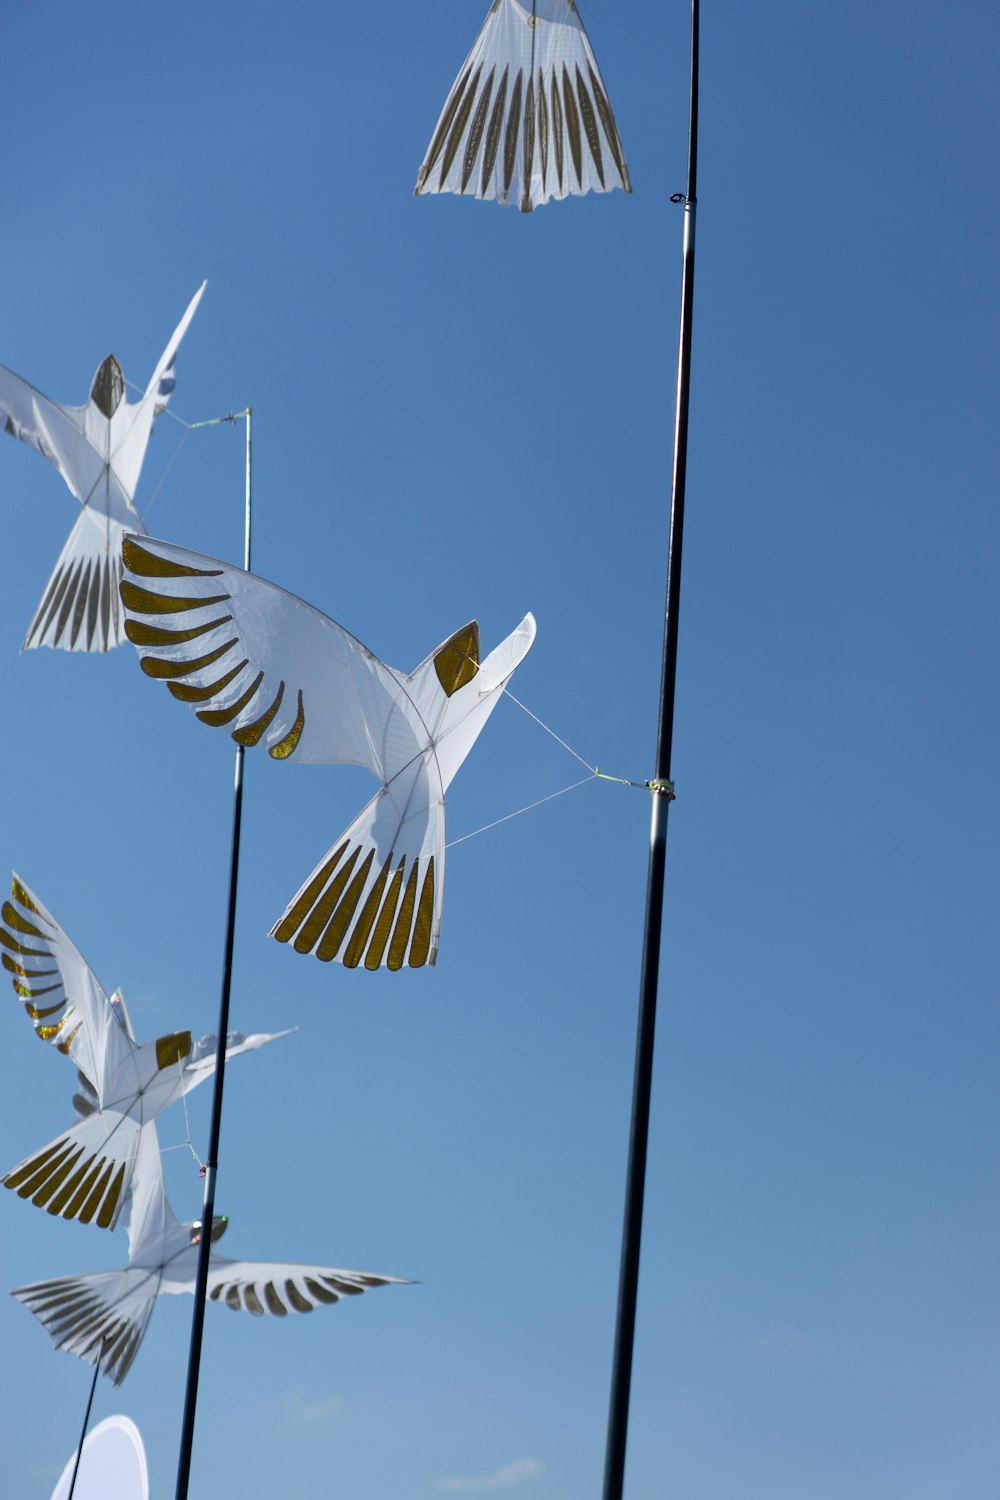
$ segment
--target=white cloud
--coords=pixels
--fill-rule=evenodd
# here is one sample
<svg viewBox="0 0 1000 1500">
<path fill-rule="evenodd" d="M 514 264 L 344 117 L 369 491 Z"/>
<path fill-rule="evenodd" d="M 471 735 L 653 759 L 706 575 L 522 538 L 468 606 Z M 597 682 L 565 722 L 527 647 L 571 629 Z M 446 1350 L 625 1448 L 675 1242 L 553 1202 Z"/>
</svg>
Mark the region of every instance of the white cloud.
<svg viewBox="0 0 1000 1500">
<path fill-rule="evenodd" d="M 491 1474 L 476 1476 L 452 1476 L 437 1482 L 436 1487 L 439 1491 L 458 1492 L 490 1491 L 508 1488 L 539 1477 L 542 1467 L 539 1461 L 533 1458 L 521 1458 L 502 1466 Z"/>
</svg>

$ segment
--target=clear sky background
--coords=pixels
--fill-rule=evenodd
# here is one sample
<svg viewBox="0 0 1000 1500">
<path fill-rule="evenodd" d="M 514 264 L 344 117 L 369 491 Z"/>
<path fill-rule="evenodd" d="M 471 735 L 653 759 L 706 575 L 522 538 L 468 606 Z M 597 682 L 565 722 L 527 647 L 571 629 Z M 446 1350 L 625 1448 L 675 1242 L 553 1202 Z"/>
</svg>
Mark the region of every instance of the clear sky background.
<svg viewBox="0 0 1000 1500">
<path fill-rule="evenodd" d="M 1000 1489 L 997 1281 L 997 588 L 996 9 L 985 1 L 762 4 L 705 5 L 694 380 L 665 948 L 627 1482 L 628 1500 L 994 1500 Z M 486 0 L 344 7 L 305 2 L 79 6 L 3 6 L 0 99 L 5 138 L 0 360 L 59 401 L 80 403 L 109 349 L 140 387 L 198 283 L 210 283 L 179 357 L 173 411 L 188 423 L 254 406 L 255 570 L 318 606 L 405 670 L 473 615 L 488 650 L 532 608 L 539 638 L 511 688 L 591 765 L 637 780 L 651 774 L 659 671 L 682 216 L 667 200 L 685 185 L 688 6 L 590 0 L 583 13 L 615 109 L 635 190 L 518 212 L 410 193 L 440 107 L 482 21 Z M 279 1322 L 208 1308 L 192 1496 L 421 1500 L 476 1491 L 534 1500 L 593 1500 L 600 1492 L 620 1235 L 649 814 L 647 794 L 596 781 L 450 851 L 438 969 L 369 976 L 299 957 L 264 936 L 292 893 L 374 789 L 360 770 L 285 766 L 248 752 L 232 1025 L 302 1031 L 228 1070 L 217 1207 L 231 1216 L 227 1254 L 371 1269 L 421 1280 Z M 139 1037 L 216 1027 L 229 851 L 233 748 L 141 675 L 131 646 L 99 658 L 17 650 L 77 509 L 56 472 L 23 445 L 0 440 L 4 548 L 0 858 L 34 886 L 110 988 L 122 983 Z M 59 1352 L 21 1305 L 1 1300 L 0 1493 L 46 1500 L 79 1434 L 91 1369 Z M 243 519 L 243 428 L 186 431 L 168 416 L 157 424 L 137 498 L 151 533 L 239 562 Z M 456 839 L 587 774 L 511 702 L 502 702 L 448 797 L 449 836 Z M 125 1411 L 145 1435 L 155 1500 L 173 1495 L 191 1301 L 164 1298 L 123 1388 L 101 1382 L 94 1418 Z M 12 994 L 0 1014 L 4 1170 L 69 1121 L 72 1069 L 37 1043 Z M 124 1264 L 126 1237 L 59 1221 L 0 1194 L 2 1286 Z M 161 1121 L 169 1192 L 180 1217 L 198 1217 L 202 1192 L 178 1110 Z M 208 1088 L 190 1101 L 193 1140 L 205 1153 Z"/>
</svg>

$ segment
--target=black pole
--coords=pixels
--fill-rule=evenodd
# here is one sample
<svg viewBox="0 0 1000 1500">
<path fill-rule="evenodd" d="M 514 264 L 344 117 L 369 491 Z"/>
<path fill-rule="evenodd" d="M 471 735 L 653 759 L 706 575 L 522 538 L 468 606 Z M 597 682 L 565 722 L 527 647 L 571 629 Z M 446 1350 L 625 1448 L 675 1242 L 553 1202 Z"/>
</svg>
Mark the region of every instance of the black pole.
<svg viewBox="0 0 1000 1500">
<path fill-rule="evenodd" d="M 187 1379 L 175 1495 L 177 1500 L 187 1500 L 189 1482 L 213 1222 L 224 1082 L 226 1039 L 228 1030 L 241 827 L 244 747 L 238 744 L 236 753 L 230 875 L 224 960 L 219 1013 L 216 1061 L 208 1151 L 205 1167 L 205 1185 L 195 1289 Z M 246 409 L 246 480 L 245 569 L 250 568 L 251 504 L 251 411 Z"/>
<path fill-rule="evenodd" d="M 672 792 L 670 773 L 676 674 L 686 470 L 694 274 L 698 100 L 699 0 L 692 0 L 691 64 L 688 171 L 686 192 L 673 198 L 684 206 L 684 228 L 680 331 L 660 708 L 652 799 L 651 832 L 638 1016 L 632 1112 L 604 1481 L 603 1500 L 622 1500 L 639 1269 L 662 920 L 668 813 Z"/>
<path fill-rule="evenodd" d="M 69 1490 L 67 1500 L 72 1500 L 79 1470 L 85 1438 L 87 1431 L 98 1378 L 101 1371 L 101 1358 L 108 1340 L 105 1336 L 101 1341 L 101 1345 L 96 1362 L 82 1429 Z"/>
</svg>

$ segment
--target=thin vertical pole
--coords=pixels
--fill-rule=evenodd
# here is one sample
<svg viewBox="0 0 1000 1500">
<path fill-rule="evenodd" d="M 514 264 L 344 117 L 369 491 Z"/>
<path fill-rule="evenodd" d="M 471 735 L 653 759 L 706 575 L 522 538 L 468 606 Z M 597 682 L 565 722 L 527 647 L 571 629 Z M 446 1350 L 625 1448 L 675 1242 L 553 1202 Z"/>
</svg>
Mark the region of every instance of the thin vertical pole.
<svg viewBox="0 0 1000 1500">
<path fill-rule="evenodd" d="M 67 1500 L 72 1500 L 79 1470 L 85 1438 L 88 1429 L 90 1416 L 98 1378 L 101 1371 L 101 1359 L 108 1341 L 106 1337 L 101 1339 L 101 1345 L 96 1362 L 79 1443 L 76 1454 L 73 1472 L 69 1489 Z"/>
<path fill-rule="evenodd" d="M 243 746 L 238 746 L 236 752 L 231 857 L 225 948 L 219 1014 L 217 1047 L 209 1141 L 205 1170 L 205 1186 L 194 1296 L 194 1306 L 175 1500 L 187 1500 L 189 1481 L 208 1275 L 211 1250 L 224 1080 L 226 1041 L 228 1029 L 240 842 L 243 782 Z M 251 408 L 246 409 L 246 455 L 245 568 L 249 572 L 251 536 Z"/>
<path fill-rule="evenodd" d="M 603 1500 L 622 1500 L 642 1227 L 663 905 L 668 812 L 673 793 L 670 778 L 675 692 L 686 472 L 694 275 L 698 99 L 699 3 L 692 0 L 691 69 L 687 190 L 672 200 L 684 205 L 684 223 L 680 329 L 660 707 L 652 800 L 651 827 L 631 1125 L 603 1495 Z"/>
</svg>

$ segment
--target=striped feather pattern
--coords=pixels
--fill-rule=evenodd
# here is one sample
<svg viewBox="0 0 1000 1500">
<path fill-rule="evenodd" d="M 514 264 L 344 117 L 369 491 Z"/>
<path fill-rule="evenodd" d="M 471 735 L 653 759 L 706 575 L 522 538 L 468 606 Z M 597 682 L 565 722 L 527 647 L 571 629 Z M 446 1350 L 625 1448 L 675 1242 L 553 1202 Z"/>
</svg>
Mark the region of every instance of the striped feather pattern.
<svg viewBox="0 0 1000 1500">
<path fill-rule="evenodd" d="M 133 1166 L 139 1126 L 125 1118 L 112 1141 L 109 1137 L 107 1123 L 99 1111 L 76 1123 L 72 1130 L 24 1160 L 0 1179 L 4 1186 L 53 1215 L 109 1229 L 114 1227 L 122 1206 L 122 1190 Z"/>
<path fill-rule="evenodd" d="M 133 536 L 123 539 L 123 559 L 127 575 L 119 586 L 126 613 L 125 635 L 138 648 L 142 670 L 150 677 L 164 682 L 173 696 L 194 706 L 197 717 L 211 727 L 228 727 L 234 741 L 248 747 L 255 746 L 270 731 L 268 748 L 272 758 L 285 759 L 294 753 L 306 723 L 302 690 L 286 693 L 286 682 L 254 668 L 241 648 L 239 633 L 226 606 L 230 596 L 217 581 L 222 574 L 180 564 L 141 545 Z"/>
<path fill-rule="evenodd" d="M 209 1272 L 208 1299 L 223 1303 L 232 1310 L 249 1312 L 255 1316 L 271 1315 L 284 1318 L 289 1312 L 308 1313 L 318 1306 L 336 1304 L 342 1297 L 359 1295 L 368 1289 L 401 1283 L 400 1279 L 368 1273 L 330 1268 L 269 1264 L 253 1265 L 218 1260 Z"/>
<path fill-rule="evenodd" d="M 124 1300 L 117 1296 L 124 1276 L 123 1272 L 107 1272 L 43 1282 L 13 1290 L 11 1294 L 25 1305 L 43 1323 L 55 1347 L 75 1355 L 93 1365 L 100 1361 L 101 1370 L 118 1387 L 131 1367 L 148 1325 L 156 1300 L 155 1284 L 145 1296 L 132 1294 Z"/>
<path fill-rule="evenodd" d="M 67 1009 L 67 996 L 53 946 L 58 937 L 58 929 L 46 913 L 42 912 L 15 874 L 12 880 L 11 900 L 3 902 L 0 944 L 4 950 L 0 956 L 3 966 L 12 977 L 12 984 L 40 1038 L 68 1053 L 75 1017 L 72 1006 Z"/>
<path fill-rule="evenodd" d="M 418 176 L 416 194 L 449 192 L 518 205 L 525 213 L 553 198 L 619 188 L 631 193 L 631 183 L 611 105 L 592 50 L 573 0 L 540 0 L 532 6 L 514 0 L 495 0 L 477 42 L 449 95 Z"/>
<path fill-rule="evenodd" d="M 345 967 L 398 970 L 405 965 L 415 968 L 435 963 L 438 923 L 436 919 L 434 856 L 408 864 L 405 854 L 395 862 L 392 853 L 379 867 L 375 863 L 375 848 L 346 839 L 316 868 L 270 933 L 280 942 L 290 942 L 298 953 L 312 953 L 323 962 L 338 959 Z"/>
<path fill-rule="evenodd" d="M 119 593 L 122 574 L 121 542 L 125 530 L 119 522 L 84 508 L 62 552 L 26 634 L 22 651 L 44 646 L 74 651 L 105 652 L 124 642 L 124 622 Z M 136 517 L 130 518 L 130 529 L 136 529 L 138 522 Z"/>
</svg>

